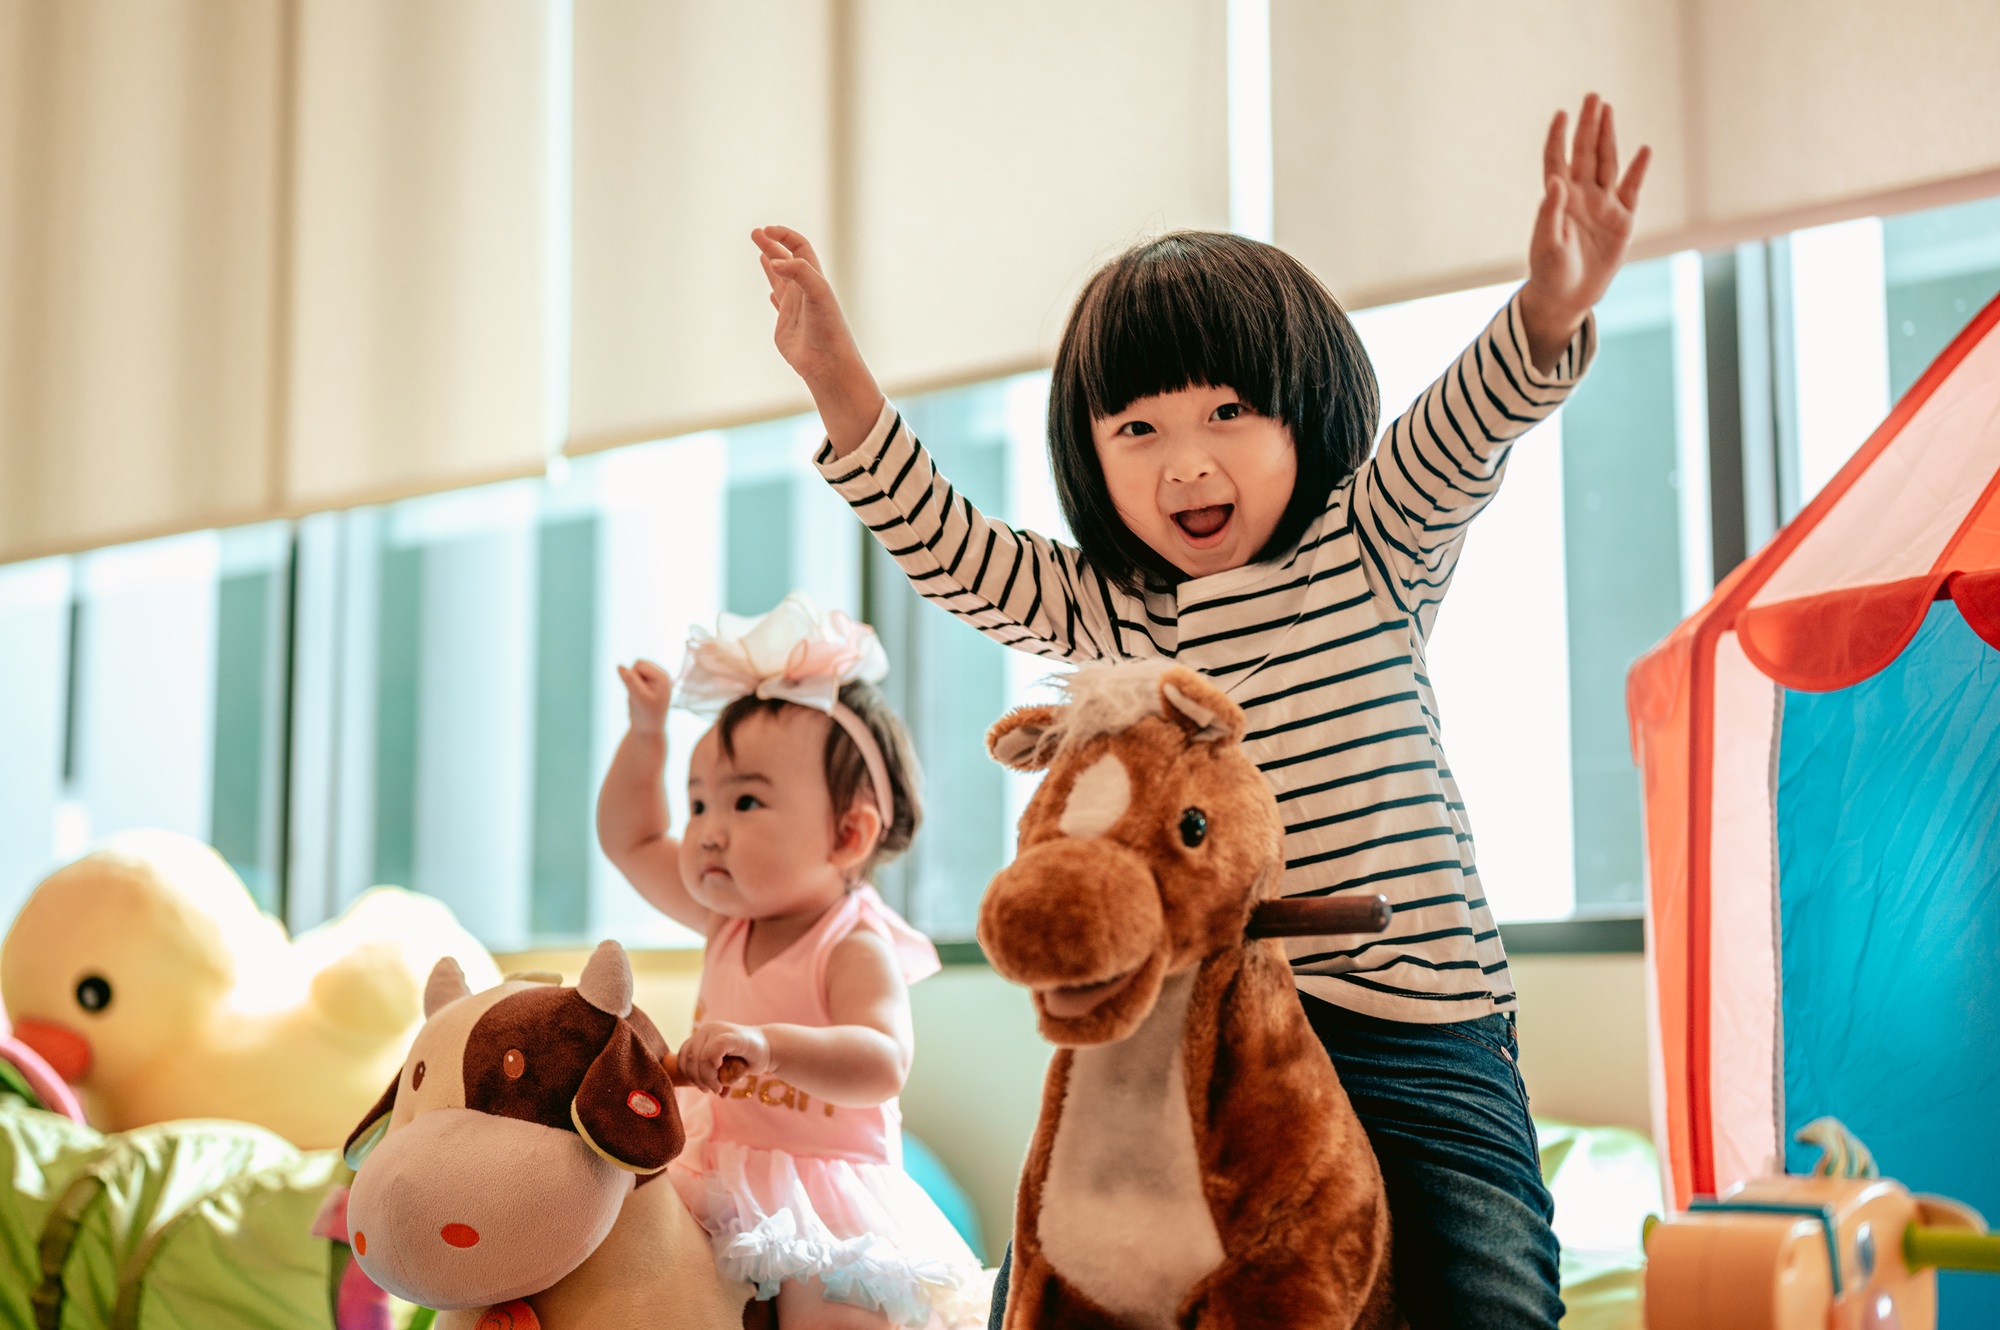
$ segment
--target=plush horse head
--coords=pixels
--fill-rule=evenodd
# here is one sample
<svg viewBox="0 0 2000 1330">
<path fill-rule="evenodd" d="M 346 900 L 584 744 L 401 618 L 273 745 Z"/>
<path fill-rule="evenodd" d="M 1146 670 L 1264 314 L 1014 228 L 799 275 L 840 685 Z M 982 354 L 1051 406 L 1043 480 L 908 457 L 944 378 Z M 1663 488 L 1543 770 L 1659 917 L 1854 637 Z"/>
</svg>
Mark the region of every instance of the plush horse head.
<svg viewBox="0 0 2000 1330">
<path fill-rule="evenodd" d="M 516 977 L 474 996 L 453 961 L 438 961 L 425 994 L 426 1020 L 397 1079 L 348 1140 L 348 1160 L 357 1170 L 346 1213 L 355 1257 L 373 1281 L 406 1300 L 436 1309 L 480 1308 L 541 1292 L 576 1270 L 604 1241 L 636 1186 L 655 1177 L 681 1149 L 684 1137 L 667 1069 L 667 1046 L 648 1018 L 632 1007 L 632 977 L 623 949 L 607 941 L 594 952 L 575 988 L 537 976 Z"/>
<path fill-rule="evenodd" d="M 1053 1043 L 1080 1047 L 1130 1036 L 1154 1007 L 1163 979 L 1222 949 L 1240 947 L 1255 904 L 1274 893 L 1283 868 L 1281 819 L 1261 775 L 1239 746 L 1245 723 L 1241 710 L 1208 681 L 1186 669 L 1126 665 L 1085 670 L 1070 678 L 1068 705 L 1022 708 L 999 721 L 987 737 L 993 757 L 1016 770 L 1049 769 L 1020 821 L 1018 858 L 994 880 L 984 900 L 977 935 L 997 972 L 1032 989 L 1042 1034 Z"/>
<path fill-rule="evenodd" d="M 1244 713 L 1217 687 L 1183 667 L 1132 664 L 1088 667 L 1069 679 L 1067 705 L 1023 708 L 992 727 L 988 749 L 1006 766 L 1048 773 L 1021 818 L 1018 856 L 988 887 L 977 935 L 996 972 L 1031 989 L 1042 1034 L 1057 1046 L 1020 1186 L 1006 1324 L 1009 1330 L 1174 1326 L 1221 1330 L 1255 1326 L 1384 1327 L 1401 1324 L 1390 1295 L 1387 1205 L 1373 1151 L 1296 996 L 1278 935 L 1381 930 L 1387 905 L 1378 897 L 1332 904 L 1273 900 L 1283 874 L 1283 825 L 1269 785 L 1242 749 Z"/>
</svg>

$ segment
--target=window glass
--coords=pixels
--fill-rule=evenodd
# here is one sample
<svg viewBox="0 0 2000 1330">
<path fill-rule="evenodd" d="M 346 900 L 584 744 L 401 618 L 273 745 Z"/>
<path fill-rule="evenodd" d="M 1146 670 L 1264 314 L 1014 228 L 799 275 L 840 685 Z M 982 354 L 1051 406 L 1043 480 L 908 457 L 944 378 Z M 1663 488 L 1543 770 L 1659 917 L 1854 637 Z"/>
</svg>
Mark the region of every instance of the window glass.
<svg viewBox="0 0 2000 1330">
<path fill-rule="evenodd" d="M 1567 404 L 1514 448 L 1500 493 L 1474 523 L 1426 652 L 1445 744 L 1477 841 L 1481 879 L 1498 919 L 1517 920 L 1636 910 L 1642 897 L 1639 792 L 1627 738 L 1622 689 L 1627 669 L 1708 592 L 1705 448 L 1701 420 L 1699 273 L 1686 258 L 1628 264 L 1599 308 L 1596 363 Z M 1484 327 L 1513 291 L 1501 286 L 1358 312 L 1354 317 L 1381 382 L 1385 421 L 1402 412 Z"/>
<path fill-rule="evenodd" d="M 925 824 L 908 856 L 884 870 L 880 887 L 916 924 L 941 940 L 971 939 L 984 887 L 1013 854 L 1014 826 L 1036 780 L 1000 767 L 985 753 L 984 733 L 1007 709 L 1030 701 L 1052 666 L 1044 659 L 1006 648 L 922 600 L 887 554 L 870 539 L 867 568 L 869 611 L 892 660 L 886 694 L 909 726 L 924 773 Z M 1034 374 L 910 399 L 900 405 L 911 428 L 932 452 L 942 473 L 987 516 L 1065 540 L 1044 447 L 1048 375 Z"/>
<path fill-rule="evenodd" d="M 181 536 L 0 569 L 0 908 L 12 908 L 49 868 L 106 835 L 144 826 L 177 831 L 209 841 L 229 860 L 266 909 L 279 909 L 284 832 L 282 809 L 290 535 L 282 523 Z"/>
<path fill-rule="evenodd" d="M 2000 291 L 2000 197 L 1886 219 L 1881 223 L 1890 393 L 1899 398 L 1971 318 Z"/>
</svg>

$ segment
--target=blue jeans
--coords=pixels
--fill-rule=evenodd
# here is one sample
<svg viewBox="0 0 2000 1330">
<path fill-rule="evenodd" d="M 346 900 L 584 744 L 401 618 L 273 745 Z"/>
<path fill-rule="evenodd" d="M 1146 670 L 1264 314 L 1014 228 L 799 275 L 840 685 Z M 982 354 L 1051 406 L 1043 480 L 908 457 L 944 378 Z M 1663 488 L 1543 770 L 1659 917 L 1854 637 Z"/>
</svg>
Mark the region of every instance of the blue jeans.
<svg viewBox="0 0 2000 1330">
<path fill-rule="evenodd" d="M 1301 994 L 1308 1018 L 1331 1058 L 1380 1161 L 1392 1217 L 1396 1297 L 1414 1330 L 1554 1330 L 1564 1313 L 1558 1284 L 1558 1246 L 1551 1228 L 1553 1204 L 1540 1175 L 1538 1149 L 1517 1064 L 1513 1018 L 1504 1014 L 1444 1025 L 1425 1025 L 1370 1018 Z M 995 1287 L 989 1326 L 1000 1330 L 1011 1251 Z"/>
</svg>

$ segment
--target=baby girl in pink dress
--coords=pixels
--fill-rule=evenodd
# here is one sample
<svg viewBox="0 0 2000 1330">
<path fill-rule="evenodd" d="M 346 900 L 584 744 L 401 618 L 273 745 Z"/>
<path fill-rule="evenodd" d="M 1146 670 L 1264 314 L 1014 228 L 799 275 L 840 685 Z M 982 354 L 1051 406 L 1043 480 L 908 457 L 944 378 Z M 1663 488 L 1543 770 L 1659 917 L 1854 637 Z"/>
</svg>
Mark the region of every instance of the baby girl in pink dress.
<svg viewBox="0 0 2000 1330">
<path fill-rule="evenodd" d="M 713 1237 L 719 1268 L 776 1300 L 782 1327 L 983 1326 L 987 1294 L 978 1261 L 938 1208 L 901 1167 L 899 1095 L 914 1052 L 906 985 L 938 971 L 936 949 L 889 908 L 865 880 L 873 866 L 909 847 L 919 816 L 908 734 L 873 686 L 888 666 L 871 630 L 839 614 L 821 615 L 796 594 L 755 624 L 726 617 L 721 637 L 697 629 L 677 691 L 650 661 L 620 668 L 632 719 L 600 791 L 597 826 L 604 851 L 649 902 L 707 938 L 694 1030 L 678 1053 L 689 1145 L 672 1167 L 673 1182 Z M 664 786 L 665 716 L 669 702 L 718 718 L 689 756 L 689 821 L 678 843 L 671 837 Z"/>
</svg>

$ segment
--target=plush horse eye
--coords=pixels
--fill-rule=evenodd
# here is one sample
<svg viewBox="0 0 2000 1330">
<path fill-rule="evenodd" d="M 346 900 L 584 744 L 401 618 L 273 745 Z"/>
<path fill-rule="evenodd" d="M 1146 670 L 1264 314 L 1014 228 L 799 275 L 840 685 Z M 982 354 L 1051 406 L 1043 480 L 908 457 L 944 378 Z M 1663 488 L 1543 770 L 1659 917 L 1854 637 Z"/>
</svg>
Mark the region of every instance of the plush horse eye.
<svg viewBox="0 0 2000 1330">
<path fill-rule="evenodd" d="M 525 1073 L 525 1060 L 523 1054 L 517 1049 L 507 1049 L 503 1057 L 503 1072 L 510 1079 L 518 1079 Z"/>
<path fill-rule="evenodd" d="M 411 1079 L 411 1087 L 413 1091 L 420 1089 L 425 1077 L 426 1065 L 423 1061 L 419 1061 L 412 1070 Z"/>
<path fill-rule="evenodd" d="M 75 991 L 76 1002 L 86 1011 L 94 1013 L 103 1011 L 111 1004 L 112 992 L 110 983 L 100 976 L 90 975 L 79 982 Z"/>
<path fill-rule="evenodd" d="M 1198 847 L 1205 838 L 1208 828 L 1208 823 L 1205 813 L 1197 808 L 1189 808 L 1183 811 L 1179 823 L 1179 834 L 1184 845 L 1190 848 Z"/>
</svg>

